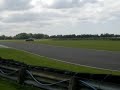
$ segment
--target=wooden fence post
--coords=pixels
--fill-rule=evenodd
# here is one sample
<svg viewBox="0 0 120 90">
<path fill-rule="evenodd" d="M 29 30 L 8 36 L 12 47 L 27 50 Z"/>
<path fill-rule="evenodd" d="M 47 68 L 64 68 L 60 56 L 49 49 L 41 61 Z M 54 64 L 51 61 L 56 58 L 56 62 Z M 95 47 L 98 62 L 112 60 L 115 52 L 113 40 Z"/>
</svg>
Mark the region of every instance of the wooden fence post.
<svg viewBox="0 0 120 90">
<path fill-rule="evenodd" d="M 18 77 L 18 83 L 20 84 L 24 84 L 24 83 L 26 76 L 26 69 L 27 68 L 23 67 L 19 70 Z"/>
<path fill-rule="evenodd" d="M 78 77 L 77 79 L 74 75 L 74 78 L 73 76 L 69 82 L 69 85 L 68 90 L 79 90 L 80 88 L 79 82 Z"/>
</svg>

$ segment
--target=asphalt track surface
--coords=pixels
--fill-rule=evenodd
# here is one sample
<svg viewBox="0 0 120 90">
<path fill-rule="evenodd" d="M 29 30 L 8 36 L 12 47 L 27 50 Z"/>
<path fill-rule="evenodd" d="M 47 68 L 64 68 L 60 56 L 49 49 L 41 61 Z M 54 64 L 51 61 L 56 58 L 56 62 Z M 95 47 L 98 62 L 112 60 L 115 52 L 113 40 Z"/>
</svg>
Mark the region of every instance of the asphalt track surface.
<svg viewBox="0 0 120 90">
<path fill-rule="evenodd" d="M 45 56 L 51 58 L 57 59 L 59 60 L 68 62 L 76 64 L 84 65 L 100 68 L 115 70 L 119 70 L 120 72 L 120 52 L 116 52 L 106 51 L 87 49 L 73 48 L 61 47 L 49 45 L 30 43 L 30 42 L 23 43 L 9 42 L 0 42 L 1 45 L 6 45 L 4 46 L 12 47 L 18 49 L 27 51 L 33 53 L 43 56 Z"/>
</svg>

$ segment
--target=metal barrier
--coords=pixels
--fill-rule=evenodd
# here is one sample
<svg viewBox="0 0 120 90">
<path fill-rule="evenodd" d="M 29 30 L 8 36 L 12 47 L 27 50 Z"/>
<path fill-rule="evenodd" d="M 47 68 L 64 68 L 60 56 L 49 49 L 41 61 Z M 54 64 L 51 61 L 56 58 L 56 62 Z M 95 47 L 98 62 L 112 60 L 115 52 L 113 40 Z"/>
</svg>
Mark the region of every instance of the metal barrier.
<svg viewBox="0 0 120 90">
<path fill-rule="evenodd" d="M 109 86 L 113 84 L 113 85 L 117 87 L 113 89 L 115 90 L 119 90 L 120 88 L 120 76 L 107 75 L 103 74 L 96 74 L 78 73 L 72 72 L 61 70 L 54 69 L 46 67 L 35 66 L 27 65 L 23 63 L 12 60 L 8 60 L 0 58 L 0 76 L 13 80 L 17 81 L 20 84 L 26 84 L 31 85 L 47 90 L 83 90 L 81 89 L 90 90 L 106 90 L 107 85 L 101 88 L 100 86 L 103 84 L 99 85 L 97 84 L 99 83 L 100 84 L 101 82 L 104 83 L 108 82 L 111 83 Z M 113 80 L 111 79 L 112 77 L 113 79 Z M 97 83 L 95 82 L 99 82 Z"/>
</svg>

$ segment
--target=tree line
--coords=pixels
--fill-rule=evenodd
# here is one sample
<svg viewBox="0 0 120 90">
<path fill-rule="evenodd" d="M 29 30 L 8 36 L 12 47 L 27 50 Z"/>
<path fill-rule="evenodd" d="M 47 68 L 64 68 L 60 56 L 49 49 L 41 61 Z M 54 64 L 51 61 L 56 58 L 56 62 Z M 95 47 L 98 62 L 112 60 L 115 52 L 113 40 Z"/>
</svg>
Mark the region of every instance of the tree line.
<svg viewBox="0 0 120 90">
<path fill-rule="evenodd" d="M 8 36 L 2 35 L 0 36 L 0 40 L 6 40 L 19 39 L 19 40 L 22 39 L 27 39 L 31 38 L 40 39 L 47 39 L 49 36 L 45 34 L 39 34 L 41 33 L 36 34 L 28 33 L 20 33 L 14 36 Z"/>
<path fill-rule="evenodd" d="M 120 35 L 118 34 L 111 34 L 107 33 L 98 35 L 99 34 L 85 34 L 77 35 L 73 34 L 67 35 L 54 35 L 50 36 L 46 34 L 36 33 L 38 34 L 26 33 L 20 33 L 14 36 L 8 36 L 2 35 L 0 36 L 0 40 L 6 40 L 19 39 L 19 40 L 22 39 L 27 39 L 31 38 L 38 39 L 105 39 L 116 40 L 120 40 Z"/>
<path fill-rule="evenodd" d="M 29 34 L 25 33 L 21 33 L 16 35 L 12 38 L 17 39 L 27 39 L 31 38 L 40 39 L 45 39 L 49 37 L 47 34 L 39 34 L 41 33 L 36 34 L 28 33 Z"/>
<path fill-rule="evenodd" d="M 73 40 L 82 39 L 86 39 L 90 40 L 91 39 L 96 40 L 100 39 L 104 39 L 108 40 L 106 39 L 111 40 L 120 40 L 120 35 L 118 34 L 110 34 L 107 33 L 103 34 L 99 34 L 101 35 L 95 34 L 85 34 L 77 35 L 73 34 L 69 35 L 56 35 L 50 36 L 50 38 L 57 39 L 75 39 Z"/>
</svg>

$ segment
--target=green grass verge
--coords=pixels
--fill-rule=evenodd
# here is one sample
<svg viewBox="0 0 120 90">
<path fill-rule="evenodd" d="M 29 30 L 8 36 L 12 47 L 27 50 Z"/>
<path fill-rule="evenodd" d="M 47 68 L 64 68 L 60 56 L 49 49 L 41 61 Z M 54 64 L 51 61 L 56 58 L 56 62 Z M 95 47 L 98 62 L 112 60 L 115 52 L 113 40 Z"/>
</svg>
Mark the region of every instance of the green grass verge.
<svg viewBox="0 0 120 90">
<path fill-rule="evenodd" d="M 37 40 L 34 42 L 38 43 L 51 45 L 60 46 L 70 47 L 77 48 L 81 48 L 94 49 L 101 50 L 116 51 L 120 51 L 120 41 L 116 41 L 106 40 Z"/>
<path fill-rule="evenodd" d="M 72 71 L 77 72 L 89 73 L 102 74 L 111 74 L 111 73 L 115 75 L 120 75 L 120 72 L 116 71 L 105 70 L 93 68 L 81 66 L 72 64 L 65 63 L 58 61 L 45 57 L 40 56 L 32 54 L 26 52 L 13 49 L 9 48 L 0 48 L 0 57 L 2 57 L 8 59 L 13 59 L 18 61 L 27 63 L 28 64 L 41 66 L 45 66 L 59 69 Z"/>
<path fill-rule="evenodd" d="M 0 78 L 0 90 L 41 90 L 39 89 L 34 87 L 24 86 L 19 85 L 16 83 L 12 81 L 7 80 L 2 78 Z"/>
</svg>

